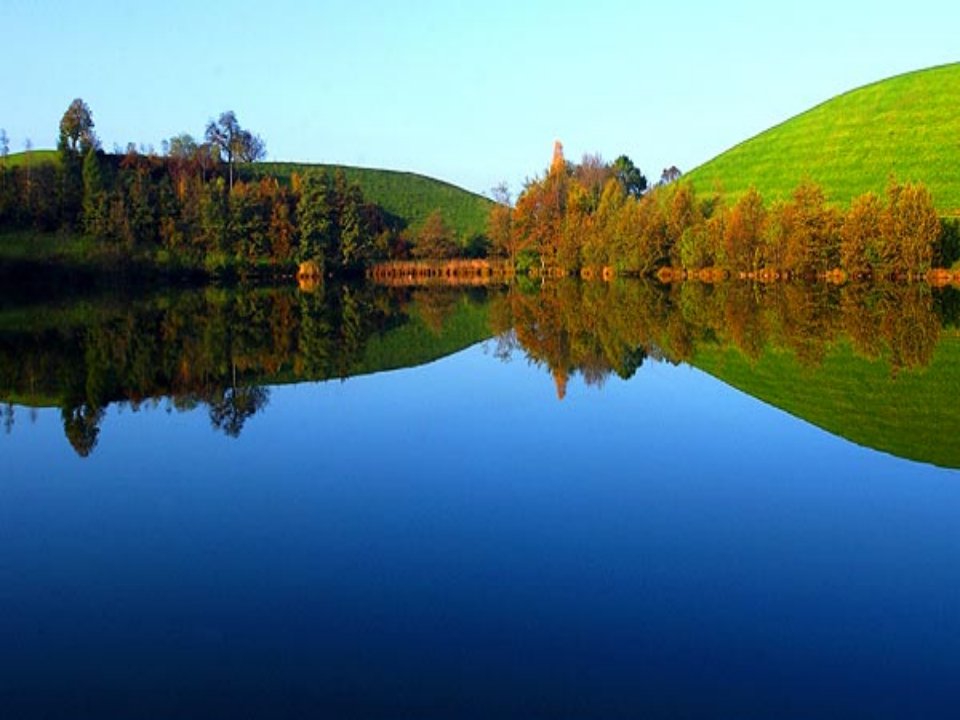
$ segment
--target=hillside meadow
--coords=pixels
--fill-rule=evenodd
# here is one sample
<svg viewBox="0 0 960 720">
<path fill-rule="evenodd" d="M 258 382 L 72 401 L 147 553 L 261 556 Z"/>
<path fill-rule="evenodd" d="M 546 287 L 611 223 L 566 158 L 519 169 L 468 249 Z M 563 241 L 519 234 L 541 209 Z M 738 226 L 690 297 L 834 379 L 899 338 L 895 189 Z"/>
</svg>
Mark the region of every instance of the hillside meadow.
<svg viewBox="0 0 960 720">
<path fill-rule="evenodd" d="M 957 111 L 960 94 L 960 64 L 950 64 L 900 75 L 856 89 L 829 100 L 742 143 L 691 171 L 686 177 L 701 193 L 720 191 L 736 199 L 753 185 L 768 201 L 787 198 L 799 183 L 809 179 L 822 186 L 829 201 L 844 205 L 869 190 L 881 195 L 892 176 L 903 182 L 922 182 L 928 187 L 942 216 L 960 216 L 960 116 Z"/>
</svg>

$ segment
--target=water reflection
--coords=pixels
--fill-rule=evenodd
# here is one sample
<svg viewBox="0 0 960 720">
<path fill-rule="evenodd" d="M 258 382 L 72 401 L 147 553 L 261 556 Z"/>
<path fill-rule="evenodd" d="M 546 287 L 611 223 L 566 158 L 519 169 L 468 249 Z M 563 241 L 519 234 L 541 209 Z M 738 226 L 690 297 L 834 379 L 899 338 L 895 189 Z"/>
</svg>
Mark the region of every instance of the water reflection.
<svg viewBox="0 0 960 720">
<path fill-rule="evenodd" d="M 237 438 L 251 418 L 269 407 L 271 385 L 339 378 L 422 364 L 492 337 L 492 353 L 503 360 L 520 354 L 550 373 L 561 401 L 573 376 L 599 388 L 613 375 L 627 380 L 650 361 L 692 364 L 753 395 L 852 440 L 904 456 L 959 467 L 960 454 L 929 439 L 960 428 L 946 401 L 960 384 L 960 349 L 956 341 L 958 293 L 918 284 L 687 283 L 546 281 L 522 281 L 503 288 L 383 287 L 372 284 L 321 286 L 308 293 L 294 288 L 182 291 L 122 300 L 112 298 L 68 304 L 12 307 L 0 317 L 0 397 L 5 401 L 4 426 L 9 434 L 17 421 L 15 406 L 60 407 L 65 436 L 79 455 L 86 458 L 97 446 L 104 409 L 114 402 L 132 407 L 163 403 L 172 411 L 206 411 L 212 428 Z"/>
<path fill-rule="evenodd" d="M 290 288 L 190 291 L 144 297 L 131 302 L 108 298 L 69 304 L 66 308 L 45 305 L 12 309 L 0 329 L 0 397 L 6 401 L 5 426 L 9 434 L 16 422 L 14 405 L 60 408 L 66 437 L 79 455 L 86 458 L 96 447 L 105 407 L 122 402 L 135 410 L 143 405 L 164 402 L 174 411 L 206 410 L 213 427 L 231 437 L 239 437 L 247 421 L 269 405 L 269 385 L 341 378 L 420 363 L 468 346 L 485 336 L 486 328 L 476 310 L 486 304 L 486 290 L 479 289 L 466 293 L 427 293 L 365 285 L 332 285 L 311 293 Z"/>
<path fill-rule="evenodd" d="M 534 361 L 547 367 L 560 386 L 572 373 L 580 373 L 588 384 L 601 385 L 609 374 L 630 378 L 648 355 L 675 363 L 694 361 L 699 346 L 709 344 L 735 348 L 747 358 L 756 361 L 767 351 L 787 349 L 806 369 L 819 367 L 830 349 L 847 338 L 860 358 L 884 360 L 893 376 L 905 369 L 923 368 L 931 362 L 946 316 L 932 289 L 924 284 L 894 285 L 847 285 L 774 283 L 768 285 L 731 282 L 712 284 L 693 282 L 677 284 L 667 288 L 655 283 L 625 281 L 609 283 L 565 281 L 546 283 L 530 293 L 513 287 L 493 300 L 490 325 L 499 338 L 501 355 L 519 348 Z"/>
</svg>

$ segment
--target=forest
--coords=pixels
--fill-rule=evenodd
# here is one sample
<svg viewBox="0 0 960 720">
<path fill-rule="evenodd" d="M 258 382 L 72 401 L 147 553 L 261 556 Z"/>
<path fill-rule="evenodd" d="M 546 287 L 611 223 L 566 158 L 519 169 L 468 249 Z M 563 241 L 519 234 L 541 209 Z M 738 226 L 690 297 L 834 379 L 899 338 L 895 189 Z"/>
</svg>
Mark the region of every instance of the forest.
<svg viewBox="0 0 960 720">
<path fill-rule="evenodd" d="M 647 192 L 645 181 L 627 157 L 610 164 L 588 154 L 579 165 L 565 160 L 561 144 L 556 144 L 551 165 L 542 176 L 528 182 L 513 207 L 503 202 L 491 210 L 489 233 L 494 251 L 520 265 L 562 275 L 578 271 L 586 277 L 603 274 L 651 275 L 663 268 L 701 269 L 714 268 L 748 277 L 820 277 L 839 270 L 848 278 L 890 278 L 923 273 L 936 266 L 949 267 L 960 255 L 956 221 L 940 219 L 929 192 L 922 183 L 903 183 L 891 178 L 885 196 L 868 193 L 852 199 L 845 210 L 829 202 L 820 186 L 808 179 L 795 188 L 790 199 L 768 205 L 753 187 L 731 203 L 720 191 L 703 198 L 675 172 Z"/>
<path fill-rule="evenodd" d="M 22 154 L 15 163 L 0 160 L 0 229 L 48 233 L 58 231 L 92 237 L 98 249 L 123 257 L 146 256 L 162 264 L 218 271 L 231 268 L 289 268 L 311 260 L 326 273 L 353 273 L 376 261 L 428 255 L 439 258 L 482 253 L 482 243 L 471 246 L 461 243 L 438 209 L 412 234 L 403 219 L 394 217 L 366 198 L 358 184 L 348 182 L 344 174 L 312 169 L 283 178 L 253 175 L 244 171 L 265 156 L 265 142 L 241 126 L 234 113 L 227 111 L 208 124 L 203 142 L 184 133 L 164 142 L 161 154 L 129 144 L 125 150 L 105 154 L 96 135 L 91 109 L 79 98 L 70 105 L 60 123 L 56 162 L 31 161 L 31 153 Z"/>
</svg>

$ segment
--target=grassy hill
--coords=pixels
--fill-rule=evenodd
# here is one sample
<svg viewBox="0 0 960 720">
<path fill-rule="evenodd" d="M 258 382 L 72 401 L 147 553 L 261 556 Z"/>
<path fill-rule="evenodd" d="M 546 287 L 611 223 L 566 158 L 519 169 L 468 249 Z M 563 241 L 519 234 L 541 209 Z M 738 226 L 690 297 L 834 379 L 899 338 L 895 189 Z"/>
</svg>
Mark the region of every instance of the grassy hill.
<svg viewBox="0 0 960 720">
<path fill-rule="evenodd" d="M 823 186 L 829 200 L 844 205 L 854 197 L 870 190 L 882 193 L 892 173 L 901 181 L 922 181 L 928 186 L 942 215 L 960 215 L 960 77 L 960 62 L 898 76 L 845 93 L 746 141 L 690 172 L 687 177 L 699 191 L 711 191 L 718 188 L 735 197 L 754 185 L 768 201 L 786 196 L 806 176 Z"/>
<path fill-rule="evenodd" d="M 288 179 L 293 172 L 302 173 L 309 169 L 324 170 L 332 174 L 339 169 L 344 172 L 348 180 L 359 184 L 366 198 L 378 204 L 391 214 L 406 221 L 411 228 L 417 229 L 434 210 L 440 210 L 447 224 L 463 238 L 485 233 L 487 217 L 493 201 L 445 182 L 414 173 L 333 165 L 264 162 L 245 167 L 243 172 L 257 176 L 268 175 Z"/>
<path fill-rule="evenodd" d="M 26 152 L 13 153 L 7 156 L 4 160 L 0 160 L 0 166 L 13 167 L 25 166 L 28 162 L 34 164 L 57 162 L 58 156 L 56 150 L 34 150 L 28 153 Z"/>
</svg>

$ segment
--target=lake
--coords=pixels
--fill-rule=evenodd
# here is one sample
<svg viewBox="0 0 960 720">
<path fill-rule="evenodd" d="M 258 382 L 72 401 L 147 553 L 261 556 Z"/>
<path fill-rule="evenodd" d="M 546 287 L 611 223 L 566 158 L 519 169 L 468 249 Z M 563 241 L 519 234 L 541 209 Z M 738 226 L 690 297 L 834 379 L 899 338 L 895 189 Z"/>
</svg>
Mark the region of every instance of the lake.
<svg viewBox="0 0 960 720">
<path fill-rule="evenodd" d="M 5 407 L 0 449 L 0 715 L 13 718 L 464 717 L 954 717 L 960 669 L 960 304 L 956 292 L 921 286 L 525 281 L 508 287 L 386 287 L 366 284 L 288 287 L 119 290 L 57 300 L 16 297 L 0 305 L 0 397 Z"/>
</svg>

